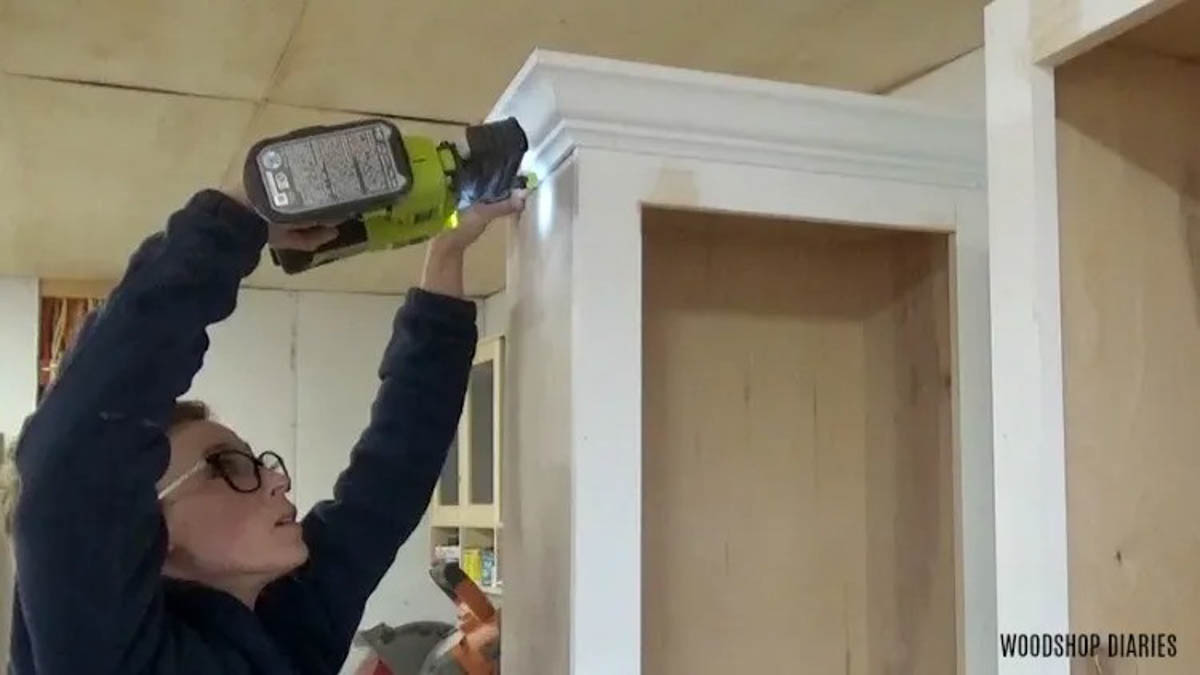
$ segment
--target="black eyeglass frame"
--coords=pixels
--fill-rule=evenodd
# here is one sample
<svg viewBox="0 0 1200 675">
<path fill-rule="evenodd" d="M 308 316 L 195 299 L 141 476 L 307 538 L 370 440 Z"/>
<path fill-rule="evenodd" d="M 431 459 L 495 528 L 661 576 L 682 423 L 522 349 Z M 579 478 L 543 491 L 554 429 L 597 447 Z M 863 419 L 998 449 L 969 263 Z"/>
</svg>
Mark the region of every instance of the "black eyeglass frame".
<svg viewBox="0 0 1200 675">
<path fill-rule="evenodd" d="M 257 492 L 263 486 L 263 470 L 276 470 L 268 468 L 264 458 L 273 458 L 284 476 L 290 483 L 290 474 L 282 457 L 273 451 L 264 451 L 256 455 L 240 449 L 228 448 L 207 455 L 204 459 L 204 463 L 213 468 L 222 478 L 230 488 L 236 492 L 247 494 Z M 233 479 L 223 467 L 219 459 L 230 455 L 236 455 L 250 460 L 254 467 L 255 483 L 253 489 L 243 489 L 238 487 Z"/>
</svg>

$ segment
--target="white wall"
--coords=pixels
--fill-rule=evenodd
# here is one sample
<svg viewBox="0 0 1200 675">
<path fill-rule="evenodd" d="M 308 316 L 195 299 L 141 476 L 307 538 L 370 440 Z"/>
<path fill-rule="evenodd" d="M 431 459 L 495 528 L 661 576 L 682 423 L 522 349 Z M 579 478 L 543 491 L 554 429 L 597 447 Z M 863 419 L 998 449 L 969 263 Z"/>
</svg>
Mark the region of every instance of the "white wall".
<svg viewBox="0 0 1200 675">
<path fill-rule="evenodd" d="M 31 413 L 36 401 L 37 379 L 37 352 L 39 301 L 37 280 L 32 278 L 0 277 L 0 433 L 4 434 L 6 442 L 11 442 L 15 437 L 25 417 Z"/>
<path fill-rule="evenodd" d="M 39 307 L 38 283 L 34 278 L 0 277 L 0 431 L 4 436 L 4 443 L 12 443 L 26 416 L 31 413 L 36 402 L 37 382 L 37 350 Z M 0 552 L 0 664 L 7 664 L 9 635 L 12 606 L 12 560 L 6 544 Z"/>
<path fill-rule="evenodd" d="M 258 452 L 271 450 L 281 455 L 291 470 L 296 464 L 296 383 L 293 346 L 295 338 L 296 294 L 282 291 L 244 289 L 239 293 L 238 308 L 229 319 L 210 328 L 211 347 L 187 397 L 199 398 L 210 404 L 217 420 L 233 429 Z"/>
<path fill-rule="evenodd" d="M 928 103 L 981 118 L 985 117 L 986 107 L 983 48 L 978 48 L 924 75 L 887 92 L 889 96 Z"/>
<path fill-rule="evenodd" d="M 503 289 L 478 303 L 479 309 L 479 328 L 481 337 L 492 337 L 505 334 L 508 329 L 509 314 L 511 309 L 509 296 L 507 290 Z"/>
<path fill-rule="evenodd" d="M 369 409 L 379 383 L 378 374 L 381 357 L 391 333 L 392 321 L 402 299 L 394 296 L 329 293 L 301 293 L 299 299 L 296 329 L 296 393 L 298 425 L 295 463 L 298 480 L 295 498 L 302 513 L 331 494 L 338 473 L 347 465 L 350 449 L 369 420 Z M 400 550 L 395 562 L 366 606 L 362 624 L 366 628 L 382 621 L 394 626 L 412 620 L 455 620 L 455 608 L 428 577 L 430 529 L 428 514 Z M 353 649 L 343 672 L 349 673 L 364 656 L 363 650 Z"/>
</svg>

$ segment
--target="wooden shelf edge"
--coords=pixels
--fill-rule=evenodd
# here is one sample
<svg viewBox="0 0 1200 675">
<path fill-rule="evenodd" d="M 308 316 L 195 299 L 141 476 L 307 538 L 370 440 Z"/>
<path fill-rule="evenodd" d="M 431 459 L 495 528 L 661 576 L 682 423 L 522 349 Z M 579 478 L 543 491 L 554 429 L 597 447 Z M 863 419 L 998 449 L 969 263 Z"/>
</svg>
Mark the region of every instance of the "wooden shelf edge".
<svg viewBox="0 0 1200 675">
<path fill-rule="evenodd" d="M 102 299 L 107 297 L 116 284 L 115 280 L 52 279 L 51 279 L 38 279 L 39 296 L 46 298 Z"/>
</svg>

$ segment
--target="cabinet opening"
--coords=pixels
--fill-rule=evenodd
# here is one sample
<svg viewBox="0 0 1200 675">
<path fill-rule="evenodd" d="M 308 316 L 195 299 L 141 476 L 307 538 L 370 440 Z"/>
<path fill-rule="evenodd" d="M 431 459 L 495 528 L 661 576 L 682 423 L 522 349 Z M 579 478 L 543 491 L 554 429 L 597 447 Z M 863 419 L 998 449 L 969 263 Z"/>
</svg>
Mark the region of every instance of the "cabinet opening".
<svg viewBox="0 0 1200 675">
<path fill-rule="evenodd" d="M 949 239 L 948 235 L 782 221 L 736 215 L 647 209 L 643 213 L 643 671 L 660 675 L 724 675 L 731 672 L 914 673 L 933 675 L 955 673 L 957 628 Z"/>
<path fill-rule="evenodd" d="M 1195 478 L 1200 472 L 1196 443 L 1200 430 L 1200 200 L 1200 1 L 1191 0 L 1056 68 L 1056 120 L 1070 612 L 1072 631 L 1104 633 L 1121 630 L 1176 633 L 1178 658 L 1170 659 L 1180 671 L 1195 672 L 1200 664 L 1200 621 L 1194 610 L 1200 603 L 1200 527 L 1192 516 L 1200 507 Z"/>
</svg>

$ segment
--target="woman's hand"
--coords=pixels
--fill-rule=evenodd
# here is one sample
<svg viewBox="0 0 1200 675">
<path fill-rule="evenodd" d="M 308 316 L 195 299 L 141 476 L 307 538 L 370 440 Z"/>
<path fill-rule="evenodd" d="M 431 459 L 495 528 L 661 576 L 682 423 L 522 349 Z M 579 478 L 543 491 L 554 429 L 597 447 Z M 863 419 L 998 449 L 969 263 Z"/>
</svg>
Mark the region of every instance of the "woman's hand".
<svg viewBox="0 0 1200 675">
<path fill-rule="evenodd" d="M 337 230 L 335 226 L 324 223 L 302 224 L 298 225 L 294 224 L 286 226 L 268 222 L 268 245 L 277 249 L 308 251 L 313 251 L 337 237 Z M 243 188 L 239 185 L 234 185 L 224 190 L 226 195 L 246 208 L 254 210 Z"/>
<path fill-rule="evenodd" d="M 457 227 L 438 236 L 432 241 L 435 245 L 448 249 L 464 250 L 479 239 L 490 223 L 499 218 L 523 211 L 527 194 L 525 190 L 518 190 L 506 201 L 489 204 L 477 204 L 467 209 L 459 214 Z"/>
<path fill-rule="evenodd" d="M 268 244 L 273 248 L 306 251 L 313 251 L 336 238 L 338 234 L 336 227 L 324 225 L 298 226 L 294 225 L 286 226 L 275 224 L 268 224 L 269 232 Z"/>
<path fill-rule="evenodd" d="M 461 298 L 464 294 L 463 270 L 465 250 L 478 239 L 492 222 L 499 218 L 521 212 L 524 208 L 527 192 L 515 190 L 511 198 L 503 202 L 475 205 L 459 214 L 458 226 L 434 238 L 429 244 L 420 288 L 433 293 Z"/>
</svg>

